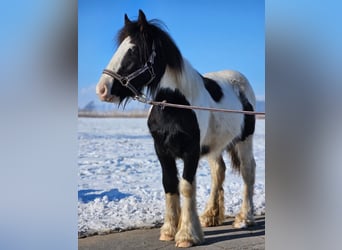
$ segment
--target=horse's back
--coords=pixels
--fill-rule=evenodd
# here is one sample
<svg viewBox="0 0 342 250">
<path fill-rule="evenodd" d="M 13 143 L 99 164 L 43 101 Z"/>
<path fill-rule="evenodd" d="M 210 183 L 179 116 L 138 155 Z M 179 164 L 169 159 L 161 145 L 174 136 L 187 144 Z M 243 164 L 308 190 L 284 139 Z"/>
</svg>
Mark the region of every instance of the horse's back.
<svg viewBox="0 0 342 250">
<path fill-rule="evenodd" d="M 233 70 L 223 70 L 221 71 L 211 72 L 204 74 L 204 76 L 211 79 L 215 81 L 223 88 L 223 92 L 231 90 L 231 89 L 239 96 L 240 92 L 242 92 L 247 98 L 249 102 L 255 109 L 255 105 L 256 101 L 254 92 L 247 78 L 241 73 L 237 71 Z"/>
<path fill-rule="evenodd" d="M 212 72 L 204 74 L 204 77 L 214 80 L 221 88 L 223 96 L 219 101 L 211 100 L 211 106 L 219 108 L 235 110 L 244 110 L 246 103 L 244 99 L 245 97 L 255 110 L 255 96 L 251 86 L 248 80 L 244 75 L 237 71 L 229 70 L 224 70 L 222 71 Z M 210 154 L 216 156 L 221 154 L 221 153 L 232 140 L 240 136 L 242 132 L 241 130 L 245 121 L 245 115 L 233 113 L 211 112 L 207 130 L 201 145 L 207 145 L 210 149 Z"/>
</svg>

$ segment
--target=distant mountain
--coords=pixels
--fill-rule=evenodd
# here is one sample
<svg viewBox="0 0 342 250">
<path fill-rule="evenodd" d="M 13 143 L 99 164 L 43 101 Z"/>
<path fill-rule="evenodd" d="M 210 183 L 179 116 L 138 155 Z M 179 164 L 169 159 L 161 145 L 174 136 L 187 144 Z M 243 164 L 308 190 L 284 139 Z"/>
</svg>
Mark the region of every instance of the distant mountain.
<svg viewBox="0 0 342 250">
<path fill-rule="evenodd" d="M 96 100 L 91 100 L 83 106 L 79 107 L 80 112 L 81 111 L 94 112 L 100 112 L 121 111 L 134 111 L 147 110 L 151 106 L 133 100 L 127 103 L 124 107 L 122 104 L 119 108 L 117 104 L 112 103 L 102 102 L 100 100 L 94 99 Z"/>
<path fill-rule="evenodd" d="M 147 109 L 149 108 L 144 106 L 147 106 L 143 104 L 132 100 L 132 101 L 128 102 L 126 106 L 124 107 L 121 105 L 119 109 L 118 105 L 113 103 L 101 102 L 98 98 L 96 94 L 96 84 L 85 88 L 81 89 L 78 94 L 78 107 L 79 111 L 94 112 L 100 112 L 121 111 L 130 111 Z"/>
</svg>

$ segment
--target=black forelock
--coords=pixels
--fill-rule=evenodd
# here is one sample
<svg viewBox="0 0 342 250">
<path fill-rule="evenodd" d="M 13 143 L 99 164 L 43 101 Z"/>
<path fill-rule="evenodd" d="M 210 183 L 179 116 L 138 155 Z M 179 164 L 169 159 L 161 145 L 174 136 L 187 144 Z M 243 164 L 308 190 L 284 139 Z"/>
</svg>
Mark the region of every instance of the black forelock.
<svg viewBox="0 0 342 250">
<path fill-rule="evenodd" d="M 167 29 L 166 25 L 160 20 L 156 19 L 153 19 L 149 21 L 148 22 L 146 27 L 145 25 L 143 29 L 141 26 L 142 25 L 137 22 L 139 21 L 131 21 L 128 23 L 126 23 L 118 33 L 117 36 L 117 44 L 121 44 L 125 38 L 129 36 L 133 38 L 131 39 L 145 38 L 146 33 L 148 33 L 151 35 L 155 35 L 155 30 L 159 30 L 167 34 L 165 35 L 169 35 L 163 30 Z"/>
</svg>

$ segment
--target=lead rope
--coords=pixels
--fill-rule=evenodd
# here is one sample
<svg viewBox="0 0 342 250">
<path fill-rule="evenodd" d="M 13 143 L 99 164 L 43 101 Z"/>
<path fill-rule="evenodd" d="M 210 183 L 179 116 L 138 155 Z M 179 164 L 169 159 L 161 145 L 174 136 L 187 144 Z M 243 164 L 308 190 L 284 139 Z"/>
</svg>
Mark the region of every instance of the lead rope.
<svg viewBox="0 0 342 250">
<path fill-rule="evenodd" d="M 162 108 L 162 109 L 166 107 L 171 107 L 183 109 L 197 110 L 201 110 L 215 112 L 216 112 L 237 113 L 251 115 L 265 115 L 265 112 L 248 111 L 238 110 L 221 109 L 217 108 L 213 108 L 197 106 L 169 103 L 165 100 L 161 102 L 153 101 L 148 99 L 143 95 L 136 95 L 133 100 L 136 100 L 142 103 L 147 104 L 154 106 L 158 106 Z"/>
</svg>

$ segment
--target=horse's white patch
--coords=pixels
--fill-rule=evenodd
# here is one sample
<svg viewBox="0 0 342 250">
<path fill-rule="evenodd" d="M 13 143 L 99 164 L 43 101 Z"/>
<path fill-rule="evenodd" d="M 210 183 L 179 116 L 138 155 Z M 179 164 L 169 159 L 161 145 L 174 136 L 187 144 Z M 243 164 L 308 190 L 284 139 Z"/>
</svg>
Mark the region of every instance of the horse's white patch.
<svg viewBox="0 0 342 250">
<path fill-rule="evenodd" d="M 182 208 L 181 215 L 178 227 L 179 227 L 178 231 L 175 237 L 176 246 L 180 246 L 183 242 L 191 242 L 194 244 L 199 244 L 204 241 L 204 237 L 203 233 L 197 212 L 196 197 L 196 183 L 195 179 L 191 185 L 186 179 L 181 179 L 179 183 L 179 189 L 184 198 Z"/>
<path fill-rule="evenodd" d="M 106 68 L 115 72 L 117 72 L 119 69 L 121 65 L 121 63 L 128 50 L 135 46 L 132 42 L 131 44 L 131 39 L 128 35 L 122 42 L 115 53 L 114 54 Z"/>
<path fill-rule="evenodd" d="M 128 35 L 123 41 L 120 45 L 117 50 L 114 54 L 106 68 L 107 69 L 117 73 L 120 68 L 121 64 L 121 63 L 124 57 L 129 49 L 135 46 L 132 42 L 131 44 L 131 39 Z M 110 95 L 110 90 L 112 89 L 113 81 L 112 77 L 109 76 L 105 74 L 102 74 L 98 83 L 96 87 L 96 91 L 97 95 L 99 95 L 101 100 L 103 100 L 113 102 L 118 102 L 119 98 Z M 103 89 L 105 89 L 108 91 L 103 91 Z"/>
<path fill-rule="evenodd" d="M 160 240 L 164 241 L 168 241 L 173 240 L 176 234 L 179 220 L 180 212 L 180 198 L 178 194 L 174 194 L 166 193 L 165 196 L 165 214 L 164 223 L 161 229 L 161 231 Z"/>
<path fill-rule="evenodd" d="M 233 70 L 224 70 L 220 71 L 207 73 L 203 76 L 205 76 L 219 82 L 222 82 L 222 80 L 226 81 L 226 84 L 229 83 L 236 94 L 238 95 L 239 91 L 243 91 L 246 96 L 248 100 L 252 105 L 255 109 L 255 103 L 256 101 L 254 93 L 250 84 L 247 78 L 241 73 L 237 71 Z"/>
</svg>

